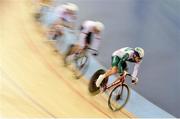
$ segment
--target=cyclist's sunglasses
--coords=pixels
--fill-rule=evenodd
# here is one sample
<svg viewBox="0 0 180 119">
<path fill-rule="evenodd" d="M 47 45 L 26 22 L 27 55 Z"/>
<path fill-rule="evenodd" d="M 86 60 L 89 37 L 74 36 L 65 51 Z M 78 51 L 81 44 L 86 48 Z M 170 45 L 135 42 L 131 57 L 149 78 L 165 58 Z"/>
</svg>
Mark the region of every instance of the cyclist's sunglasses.
<svg viewBox="0 0 180 119">
<path fill-rule="evenodd" d="M 137 59 L 140 60 L 142 59 L 137 52 L 134 52 L 135 58 L 139 58 Z"/>
</svg>

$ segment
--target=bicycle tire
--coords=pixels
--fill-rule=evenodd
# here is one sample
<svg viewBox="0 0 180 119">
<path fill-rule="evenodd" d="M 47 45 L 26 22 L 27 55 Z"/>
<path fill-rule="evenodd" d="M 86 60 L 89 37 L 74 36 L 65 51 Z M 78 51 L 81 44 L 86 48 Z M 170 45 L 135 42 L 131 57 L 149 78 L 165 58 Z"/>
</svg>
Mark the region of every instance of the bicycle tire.
<svg viewBox="0 0 180 119">
<path fill-rule="evenodd" d="M 91 78 L 89 83 L 88 88 L 89 92 L 94 95 L 98 94 L 100 91 L 100 87 L 98 87 L 96 86 L 96 82 L 99 76 L 100 75 L 105 73 L 105 70 L 101 69 L 100 69 L 96 71 Z M 101 86 L 106 85 L 108 80 L 108 76 L 106 79 L 105 78 L 101 84 Z"/>
<path fill-rule="evenodd" d="M 129 87 L 125 84 L 121 84 L 123 85 L 119 85 L 114 88 L 111 92 L 108 99 L 108 104 L 109 108 L 113 111 L 117 111 L 121 109 L 125 106 L 129 99 L 130 93 Z M 118 88 L 122 89 L 120 90 L 123 91 L 123 94 L 126 92 L 124 92 L 125 90 L 123 89 L 126 89 L 127 93 L 127 98 L 126 96 L 124 100 L 121 99 L 125 97 L 121 97 L 123 96 L 121 93 L 120 95 L 118 91 L 119 96 L 120 96 L 118 100 L 114 99 L 113 100 L 113 95 L 117 96 L 117 93 L 115 93 Z M 115 103 L 119 106 L 118 107 L 114 107 L 114 103 Z M 120 103 L 121 101 L 121 105 Z"/>
<path fill-rule="evenodd" d="M 76 79 L 79 79 L 80 78 L 86 73 L 89 62 L 88 64 L 88 56 L 84 55 L 81 56 L 77 56 L 79 57 L 75 58 L 75 61 L 76 67 L 78 71 L 78 74 L 77 72 L 75 73 Z"/>
</svg>

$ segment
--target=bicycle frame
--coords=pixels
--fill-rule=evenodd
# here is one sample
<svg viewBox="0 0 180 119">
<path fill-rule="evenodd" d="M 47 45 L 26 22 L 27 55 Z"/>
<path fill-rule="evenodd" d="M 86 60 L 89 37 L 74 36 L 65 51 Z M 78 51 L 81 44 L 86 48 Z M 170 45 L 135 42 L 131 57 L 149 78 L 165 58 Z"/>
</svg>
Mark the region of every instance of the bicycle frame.
<svg viewBox="0 0 180 119">
<path fill-rule="evenodd" d="M 127 75 L 132 76 L 129 74 L 125 71 L 124 71 L 123 75 L 119 77 L 112 83 L 108 85 L 107 84 L 105 90 L 109 89 L 117 85 L 122 85 L 124 82 Z"/>
</svg>

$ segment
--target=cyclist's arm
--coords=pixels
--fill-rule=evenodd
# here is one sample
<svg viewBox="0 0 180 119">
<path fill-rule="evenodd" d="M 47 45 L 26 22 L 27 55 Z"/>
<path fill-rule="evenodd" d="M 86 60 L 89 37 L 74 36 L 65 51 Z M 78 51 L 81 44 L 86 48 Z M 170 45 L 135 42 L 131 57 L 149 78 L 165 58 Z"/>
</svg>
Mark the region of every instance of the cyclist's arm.
<svg viewBox="0 0 180 119">
<path fill-rule="evenodd" d="M 81 47 L 85 47 L 85 39 L 87 35 L 87 33 L 82 31 L 81 31 L 79 39 L 79 44 Z"/>
<path fill-rule="evenodd" d="M 93 40 L 92 39 L 92 44 L 91 45 L 92 49 L 94 49 L 98 51 L 100 45 L 101 39 L 100 35 L 96 35 L 95 33 L 95 36 Z"/>
<path fill-rule="evenodd" d="M 138 73 L 139 67 L 141 63 L 140 61 L 139 63 L 135 63 L 134 69 L 132 75 L 134 77 L 136 77 Z"/>
</svg>

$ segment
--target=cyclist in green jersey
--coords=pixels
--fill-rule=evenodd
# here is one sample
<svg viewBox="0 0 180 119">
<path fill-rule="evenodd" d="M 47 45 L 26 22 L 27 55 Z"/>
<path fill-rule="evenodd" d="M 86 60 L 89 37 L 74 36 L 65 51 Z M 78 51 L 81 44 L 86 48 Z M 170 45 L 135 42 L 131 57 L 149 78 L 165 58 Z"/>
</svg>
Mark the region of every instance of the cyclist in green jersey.
<svg viewBox="0 0 180 119">
<path fill-rule="evenodd" d="M 144 50 L 142 48 L 138 47 L 134 48 L 134 49 L 129 47 L 126 47 L 119 49 L 114 52 L 113 51 L 111 65 L 112 67 L 104 74 L 100 75 L 96 82 L 96 86 L 99 87 L 101 83 L 105 78 L 117 73 L 121 74 L 120 75 L 125 71 L 127 70 L 127 62 L 130 62 L 135 63 L 134 70 L 132 74 L 133 77 L 136 77 L 138 72 L 139 65 L 141 64 L 142 60 L 142 59 L 144 56 Z M 137 83 L 138 79 L 139 78 L 134 78 L 133 80 L 132 78 L 132 83 Z"/>
</svg>

